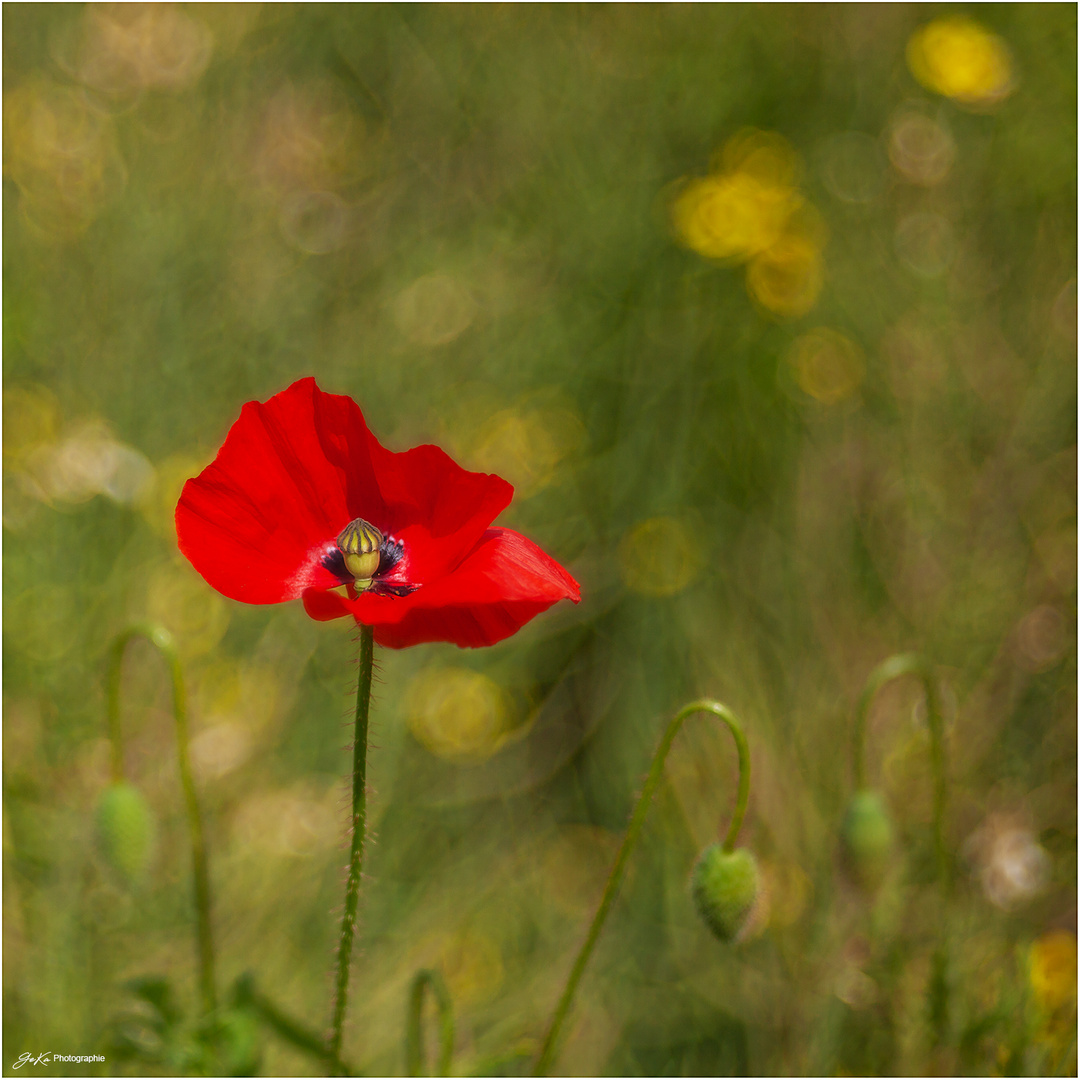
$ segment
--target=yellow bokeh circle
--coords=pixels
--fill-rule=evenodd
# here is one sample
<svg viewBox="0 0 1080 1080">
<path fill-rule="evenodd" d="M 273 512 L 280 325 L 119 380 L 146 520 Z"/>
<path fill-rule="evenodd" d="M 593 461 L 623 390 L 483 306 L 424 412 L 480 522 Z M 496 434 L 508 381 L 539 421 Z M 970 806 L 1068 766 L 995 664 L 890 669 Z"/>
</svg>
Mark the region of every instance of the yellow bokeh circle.
<svg viewBox="0 0 1080 1080">
<path fill-rule="evenodd" d="M 205 655 L 214 651 L 228 628 L 231 611 L 224 598 L 188 567 L 161 566 L 151 579 L 142 602 L 149 618 L 170 630 L 176 638 L 182 653 L 190 657 Z"/>
<path fill-rule="evenodd" d="M 500 748 L 511 728 L 511 710 L 507 695 L 493 680 L 479 672 L 457 667 L 438 667 L 424 670 L 412 680 L 405 697 L 405 709 L 408 726 L 418 741 L 433 754 L 447 760 L 465 763 L 485 761 Z"/>
<path fill-rule="evenodd" d="M 816 303 L 824 282 L 824 267 L 820 247 L 813 239 L 799 235 L 791 235 L 784 238 L 752 260 L 747 272 L 747 288 L 752 298 L 764 308 L 773 313 L 790 317 L 807 313 Z"/>
<path fill-rule="evenodd" d="M 507 409 L 497 413 L 480 427 L 472 457 L 476 468 L 503 476 L 513 484 L 516 498 L 528 498 L 555 482 L 557 466 L 581 446 L 585 440 L 585 427 L 577 413 L 567 408 L 547 407 L 536 409 Z"/>
<path fill-rule="evenodd" d="M 126 182 L 125 168 L 117 150 L 112 124 L 108 115 L 94 107 L 86 95 L 75 89 L 41 82 L 29 82 L 4 93 L 4 174 L 20 188 L 20 209 L 28 221 L 47 234 L 68 236 L 84 230 Z"/>
<path fill-rule="evenodd" d="M 1076 1000 L 1077 982 L 1077 939 L 1072 933 L 1062 930 L 1056 930 L 1043 935 L 1030 948 L 1030 981 L 1033 993 L 1040 1006 L 1048 1012 L 1052 1012 Z"/>
<path fill-rule="evenodd" d="M 774 244 L 781 237 L 786 221 L 801 203 L 800 196 L 790 188 L 769 184 L 750 174 L 736 173 L 728 175 L 708 177 L 691 181 L 677 199 L 673 209 L 674 222 L 680 237 L 687 246 L 708 258 L 744 260 Z"/>
<path fill-rule="evenodd" d="M 987 106 L 1004 99 L 1014 88 L 1012 63 L 1008 47 L 1002 39 L 966 16 L 954 15 L 936 19 L 919 29 L 909 40 L 906 52 L 909 68 L 917 80 L 928 89 L 968 106 Z"/>
<path fill-rule="evenodd" d="M 749 262 L 746 287 L 755 301 L 770 312 L 787 317 L 803 315 L 817 302 L 824 280 L 822 252 L 827 234 L 821 216 L 797 188 L 803 171 L 801 157 L 779 133 L 747 129 L 734 135 L 713 158 L 710 175 L 684 180 L 674 188 L 670 206 L 672 224 L 678 241 L 706 258 L 735 263 Z"/>
<path fill-rule="evenodd" d="M 643 521 L 632 527 L 621 540 L 618 551 L 620 569 L 623 580 L 630 589 L 648 596 L 665 597 L 674 595 L 685 589 L 699 574 L 704 564 L 700 543 L 687 523 L 673 517 L 661 516 Z"/>
</svg>

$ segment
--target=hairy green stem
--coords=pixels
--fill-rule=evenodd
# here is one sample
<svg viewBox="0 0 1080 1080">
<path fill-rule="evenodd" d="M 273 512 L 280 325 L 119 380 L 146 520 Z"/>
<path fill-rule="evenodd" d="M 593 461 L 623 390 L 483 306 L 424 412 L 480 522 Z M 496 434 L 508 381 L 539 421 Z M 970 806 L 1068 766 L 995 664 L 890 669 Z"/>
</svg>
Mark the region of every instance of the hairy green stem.
<svg viewBox="0 0 1080 1080">
<path fill-rule="evenodd" d="M 137 636 L 147 639 L 166 660 L 171 676 L 179 774 L 185 800 L 191 838 L 195 904 L 197 920 L 197 951 L 200 975 L 200 988 L 205 1013 L 212 1012 L 216 1007 L 213 940 L 211 930 L 211 901 L 207 853 L 198 801 L 190 764 L 186 696 L 179 657 L 171 633 L 157 624 L 141 623 L 129 627 L 114 640 L 109 652 L 107 674 L 107 707 L 109 731 L 112 748 L 112 772 L 114 781 L 118 782 L 124 779 L 124 747 L 120 714 L 120 689 L 122 662 L 127 645 Z"/>
<path fill-rule="evenodd" d="M 439 1016 L 440 1046 L 436 1076 L 449 1077 L 454 1043 L 454 1022 L 449 992 L 439 972 L 429 969 L 422 969 L 416 973 L 411 984 L 407 1006 L 406 1027 L 406 1062 L 407 1074 L 412 1077 L 424 1076 L 424 1056 L 422 1014 L 425 991 L 429 987 L 435 998 Z"/>
<path fill-rule="evenodd" d="M 747 742 L 738 719 L 727 707 L 715 701 L 703 699 L 690 703 L 677 713 L 664 732 L 654 756 L 640 795 L 633 810 L 626 835 L 618 852 L 598 908 L 583 945 L 575 961 L 550 1023 L 533 1070 L 533 1076 L 544 1076 L 551 1064 L 558 1036 L 583 973 L 622 881 L 628 857 L 640 834 L 649 805 L 662 778 L 664 763 L 673 741 L 684 721 L 690 715 L 699 711 L 711 712 L 727 725 L 735 739 L 739 762 L 739 781 L 735 812 L 723 846 L 726 853 L 733 850 L 748 805 L 750 774 L 750 762 Z"/>
<path fill-rule="evenodd" d="M 948 786 L 943 714 L 939 689 L 932 666 L 923 658 L 915 654 L 900 654 L 888 658 L 871 672 L 857 706 L 852 733 L 852 763 L 856 790 L 863 790 L 866 786 L 865 763 L 866 728 L 871 705 L 877 693 L 886 683 L 908 674 L 914 675 L 922 681 L 925 695 L 930 742 L 931 765 L 933 784 L 933 837 L 938 879 L 944 891 L 948 892 L 951 880 L 944 830 Z"/>
<path fill-rule="evenodd" d="M 368 723 L 374 648 L 372 627 L 360 625 L 360 642 L 359 673 L 355 713 L 350 858 L 337 960 L 332 1025 L 327 1051 L 332 1060 L 339 1061 L 347 1003 L 351 960 L 361 880 L 366 823 L 366 766 Z"/>
</svg>

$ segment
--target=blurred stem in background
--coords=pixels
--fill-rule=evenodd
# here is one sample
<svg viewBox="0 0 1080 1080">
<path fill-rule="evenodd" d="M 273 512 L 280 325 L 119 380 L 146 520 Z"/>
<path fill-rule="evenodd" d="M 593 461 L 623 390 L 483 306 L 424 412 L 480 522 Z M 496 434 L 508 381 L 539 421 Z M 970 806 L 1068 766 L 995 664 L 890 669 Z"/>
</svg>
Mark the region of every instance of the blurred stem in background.
<svg viewBox="0 0 1080 1080">
<path fill-rule="evenodd" d="M 361 877 L 366 823 L 366 758 L 374 643 L 372 627 L 361 625 L 358 687 L 356 700 L 353 754 L 353 770 L 350 860 L 338 953 L 331 1035 L 328 1047 L 330 1058 L 339 1061 L 347 1002 L 351 958 Z"/>
<path fill-rule="evenodd" d="M 857 793 L 866 790 L 865 763 L 866 728 L 871 705 L 878 691 L 889 682 L 909 674 L 917 676 L 922 682 L 925 694 L 933 789 L 933 840 L 936 870 L 943 906 L 949 900 L 952 880 L 950 859 L 945 846 L 944 825 L 948 787 L 943 715 L 938 684 L 931 663 L 915 654 L 900 654 L 888 658 L 871 672 L 857 706 L 852 734 L 853 771 Z M 949 1002 L 947 932 L 942 932 L 940 943 L 933 955 L 927 1005 L 936 1046 L 945 1044 L 949 1020 Z"/>
<path fill-rule="evenodd" d="M 422 969 L 416 973 L 411 984 L 407 1005 L 405 1053 L 407 1074 L 412 1077 L 424 1076 L 424 1054 L 422 1016 L 425 991 L 429 987 L 435 998 L 439 1017 L 440 1045 L 437 1068 L 433 1075 L 449 1076 L 454 1044 L 454 1022 L 450 994 L 439 972 L 429 969 Z"/>
<path fill-rule="evenodd" d="M 716 701 L 703 699 L 690 703 L 677 713 L 667 727 L 655 753 L 640 795 L 634 808 L 626 835 L 618 852 L 598 908 L 583 945 L 575 961 L 551 1021 L 533 1070 L 533 1076 L 544 1076 L 551 1065 L 558 1036 L 581 978 L 622 881 L 629 855 L 638 840 L 649 806 L 662 777 L 664 764 L 673 741 L 686 718 L 697 711 L 711 712 L 726 724 L 735 739 L 739 764 L 739 781 L 735 810 L 723 847 L 725 853 L 732 853 L 748 804 L 750 777 L 750 762 L 748 746 L 741 724 L 730 709 Z"/>
<path fill-rule="evenodd" d="M 124 749 L 119 707 L 122 662 L 127 645 L 137 637 L 144 637 L 161 653 L 169 667 L 173 693 L 173 709 L 176 732 L 176 751 L 181 784 L 183 789 L 191 837 L 195 902 L 197 921 L 197 957 L 200 974 L 200 988 L 205 1013 L 213 1012 L 217 1005 L 215 984 L 213 943 L 211 928 L 211 904 L 208 862 L 201 817 L 190 764 L 186 696 L 178 654 L 171 634 L 161 625 L 139 623 L 130 627 L 115 639 L 109 653 L 107 675 L 107 711 L 112 753 L 113 780 L 117 783 L 124 781 Z"/>
<path fill-rule="evenodd" d="M 338 1059 L 329 1056 L 324 1036 L 316 1033 L 287 1013 L 257 989 L 253 975 L 249 972 L 238 978 L 234 988 L 234 999 L 237 1006 L 250 1008 L 283 1040 L 303 1052 L 324 1062 L 339 1075 L 350 1076 L 356 1074 L 347 1064 Z"/>
<path fill-rule="evenodd" d="M 947 772 L 943 718 L 939 691 L 932 667 L 926 660 L 915 654 L 902 654 L 888 658 L 871 672 L 857 706 L 852 734 L 853 769 L 856 791 L 865 790 L 865 749 L 867 721 L 871 704 L 877 693 L 887 682 L 912 673 L 921 679 L 925 692 L 933 784 L 933 835 L 937 873 L 943 892 L 948 895 L 951 878 L 944 838 L 944 821 L 947 798 Z"/>
</svg>

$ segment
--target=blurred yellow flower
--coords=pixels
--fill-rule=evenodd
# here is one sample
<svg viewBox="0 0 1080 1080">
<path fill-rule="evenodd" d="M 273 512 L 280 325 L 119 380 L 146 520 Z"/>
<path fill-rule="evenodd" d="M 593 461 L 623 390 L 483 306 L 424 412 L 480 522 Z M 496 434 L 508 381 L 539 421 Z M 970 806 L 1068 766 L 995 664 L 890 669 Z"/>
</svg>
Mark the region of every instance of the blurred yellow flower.
<svg viewBox="0 0 1080 1080">
<path fill-rule="evenodd" d="M 823 285 L 824 271 L 822 255 L 819 245 L 810 237 L 789 234 L 751 261 L 747 274 L 747 287 L 750 294 L 760 305 L 773 313 L 789 317 L 805 314 L 815 305 Z"/>
<path fill-rule="evenodd" d="M 727 141 L 713 164 L 716 172 L 742 173 L 757 180 L 763 185 L 778 189 L 795 189 L 800 181 L 802 170 L 802 162 L 797 152 L 783 136 L 775 132 L 766 132 L 751 128 L 746 128 L 738 132 Z"/>
<path fill-rule="evenodd" d="M 677 199 L 673 209 L 674 222 L 680 237 L 687 246 L 708 258 L 744 260 L 767 248 L 778 240 L 789 216 L 800 205 L 801 199 L 791 188 L 766 184 L 750 174 L 736 173 L 731 175 L 713 176 L 691 181 Z"/>
<path fill-rule="evenodd" d="M 748 129 L 732 137 L 714 158 L 711 175 L 684 182 L 670 208 L 677 237 L 686 246 L 707 258 L 740 262 L 751 261 L 746 283 L 752 297 L 763 307 L 779 315 L 794 316 L 807 312 L 817 300 L 823 281 L 822 250 L 825 232 L 817 211 L 803 198 L 797 186 L 802 167 L 800 157 L 781 135 Z"/>
<path fill-rule="evenodd" d="M 448 760 L 460 762 L 477 762 L 485 760 L 499 749 L 510 730 L 510 707 L 505 693 L 492 679 L 478 672 L 462 668 L 445 667 L 425 669 L 412 680 L 405 698 L 406 719 L 412 733 L 431 753 Z"/>
<path fill-rule="evenodd" d="M 684 245 L 709 258 L 743 261 L 766 249 L 779 239 L 789 218 L 804 203 L 795 186 L 800 167 L 799 157 L 783 137 L 777 134 L 747 129 L 731 138 L 715 158 L 713 171 L 708 177 L 692 180 L 681 190 L 672 207 L 673 223 Z"/>
<path fill-rule="evenodd" d="M 630 589 L 648 596 L 663 597 L 675 595 L 687 587 L 699 574 L 703 566 L 703 559 L 699 543 L 686 524 L 672 517 L 656 517 L 638 523 L 627 532 L 620 543 L 618 553 L 621 573 L 624 581 Z"/>
<path fill-rule="evenodd" d="M 1014 86 L 1011 58 L 1005 42 L 968 17 L 959 15 L 941 17 L 920 28 L 909 40 L 906 53 L 909 67 L 915 78 L 926 88 L 965 105 L 982 106 L 994 104 L 1009 95 Z"/>
<path fill-rule="evenodd" d="M 1075 935 L 1067 931 L 1058 930 L 1042 935 L 1031 947 L 1029 957 L 1029 978 L 1035 998 L 1041 1008 L 1048 1012 L 1053 1012 L 1076 1001 L 1077 987 L 1077 941 Z"/>
<path fill-rule="evenodd" d="M 842 334 L 820 326 L 797 338 L 792 347 L 789 358 L 799 386 L 805 393 L 824 404 L 835 404 L 852 396 L 861 384 L 865 374 L 865 365 L 862 352 L 856 344 Z"/>
</svg>

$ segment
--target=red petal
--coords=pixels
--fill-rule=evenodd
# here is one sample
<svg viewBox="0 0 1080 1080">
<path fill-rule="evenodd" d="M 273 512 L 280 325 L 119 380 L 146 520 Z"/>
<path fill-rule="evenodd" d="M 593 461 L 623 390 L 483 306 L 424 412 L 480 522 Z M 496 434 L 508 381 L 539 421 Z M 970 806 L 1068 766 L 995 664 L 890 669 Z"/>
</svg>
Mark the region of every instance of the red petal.
<svg viewBox="0 0 1080 1080">
<path fill-rule="evenodd" d="M 511 501 L 512 487 L 498 477 L 464 471 L 437 447 L 424 446 L 396 454 L 382 447 L 368 429 L 359 407 L 348 397 L 324 393 L 307 377 L 265 402 L 246 403 L 213 463 L 186 484 L 175 514 L 180 549 L 213 587 L 231 598 L 251 603 L 272 603 L 297 597 L 306 589 L 331 589 L 338 581 L 321 566 L 321 558 L 347 523 L 358 516 L 405 541 L 407 556 L 395 578 L 406 575 L 417 584 L 445 575 L 477 542 L 490 522 Z"/>
<path fill-rule="evenodd" d="M 453 572 L 403 598 L 367 595 L 351 600 L 336 593 L 305 591 L 304 604 L 312 618 L 328 619 L 351 613 L 358 621 L 375 627 L 375 640 L 385 646 L 400 648 L 431 641 L 449 641 L 463 647 L 489 646 L 513 634 L 527 622 L 560 599 L 580 600 L 578 583 L 562 567 L 528 539 L 507 528 L 487 529 L 480 543 Z"/>
<path fill-rule="evenodd" d="M 446 575 L 476 545 L 494 518 L 511 502 L 514 488 L 498 476 L 465 471 L 437 446 L 423 445 L 402 453 L 392 453 L 379 445 L 372 435 L 371 457 L 386 507 L 384 522 L 371 522 L 405 543 L 405 559 L 394 572 L 393 579 L 420 585 Z"/>
</svg>

